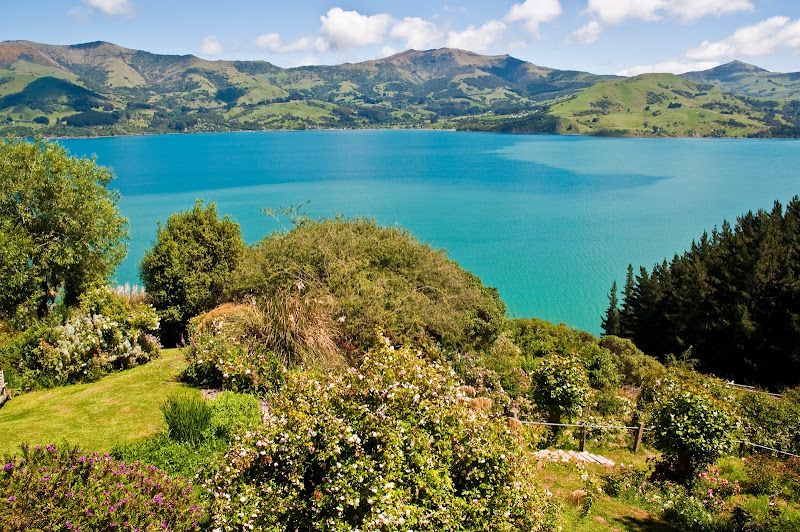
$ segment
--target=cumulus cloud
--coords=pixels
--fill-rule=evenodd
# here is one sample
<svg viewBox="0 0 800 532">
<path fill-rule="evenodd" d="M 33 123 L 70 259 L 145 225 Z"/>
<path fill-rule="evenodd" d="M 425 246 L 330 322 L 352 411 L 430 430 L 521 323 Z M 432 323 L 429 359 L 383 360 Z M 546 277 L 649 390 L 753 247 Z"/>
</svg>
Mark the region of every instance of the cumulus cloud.
<svg viewBox="0 0 800 532">
<path fill-rule="evenodd" d="M 602 24 L 596 20 L 592 20 L 580 28 L 573 33 L 573 38 L 577 41 L 586 44 L 588 44 L 596 41 L 604 29 Z"/>
<path fill-rule="evenodd" d="M 771 54 L 782 48 L 788 48 L 796 53 L 800 53 L 800 19 L 792 20 L 784 16 L 777 16 L 762 21 L 758 23 L 740 28 L 727 38 L 716 42 L 704 41 L 698 47 L 690 49 L 685 54 L 687 58 L 697 60 L 709 60 L 721 58 L 733 58 L 741 56 L 759 56 Z"/>
<path fill-rule="evenodd" d="M 392 17 L 387 14 L 379 14 L 370 16 L 362 15 L 356 11 L 345 11 L 338 6 L 329 10 L 326 15 L 321 16 L 322 25 L 320 32 L 321 42 L 328 48 L 335 50 L 344 50 L 374 44 L 379 44 L 383 42 L 386 33 L 392 21 Z"/>
<path fill-rule="evenodd" d="M 465 49 L 473 51 L 484 51 L 501 38 L 506 28 L 505 24 L 499 21 L 492 20 L 479 27 L 472 25 L 460 32 L 452 30 L 448 32 L 446 43 L 447 47 Z"/>
<path fill-rule="evenodd" d="M 390 38 L 403 41 L 406 49 L 413 49 L 422 50 L 432 48 L 438 45 L 443 41 L 444 33 L 435 23 L 416 17 L 407 17 L 400 21 L 396 22 L 392 28 L 390 34 Z"/>
<path fill-rule="evenodd" d="M 257 37 L 255 42 L 258 47 L 273 52 L 286 54 L 301 51 L 306 51 L 311 49 L 324 47 L 319 40 L 309 36 L 302 37 L 291 43 L 284 43 L 279 34 L 275 33 L 269 33 Z"/>
<path fill-rule="evenodd" d="M 621 76 L 635 76 L 647 73 L 667 73 L 680 74 L 691 71 L 696 71 L 709 69 L 719 65 L 719 62 L 707 61 L 698 61 L 675 60 L 661 62 L 649 65 L 640 65 L 615 73 Z"/>
<path fill-rule="evenodd" d="M 83 3 L 88 6 L 92 10 L 97 10 L 108 16 L 122 15 L 132 17 L 135 13 L 134 8 L 130 0 L 83 0 Z"/>
<path fill-rule="evenodd" d="M 594 42 L 604 30 L 630 20 L 653 21 L 658 20 L 665 15 L 677 17 L 680 22 L 688 24 L 710 15 L 721 16 L 744 11 L 753 11 L 754 7 L 750 0 L 588 0 L 587 9 L 583 12 L 592 18 L 589 22 L 573 33 L 573 37 L 576 41 L 586 43 Z"/>
<path fill-rule="evenodd" d="M 563 13 L 559 0 L 526 0 L 522 3 L 513 4 L 511 8 L 505 17 L 505 22 L 523 22 L 524 27 L 531 36 L 537 39 L 541 38 L 539 27 L 542 23 L 546 23 L 552 21 Z"/>
<path fill-rule="evenodd" d="M 220 55 L 224 51 L 223 47 L 215 35 L 209 35 L 204 38 L 199 48 L 199 52 L 203 55 L 210 56 Z"/>
</svg>

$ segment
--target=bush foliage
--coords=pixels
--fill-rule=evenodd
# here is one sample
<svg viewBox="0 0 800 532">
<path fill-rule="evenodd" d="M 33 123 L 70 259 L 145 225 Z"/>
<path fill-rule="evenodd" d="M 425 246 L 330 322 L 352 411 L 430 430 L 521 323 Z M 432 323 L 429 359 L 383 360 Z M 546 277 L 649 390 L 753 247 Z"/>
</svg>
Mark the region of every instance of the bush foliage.
<svg viewBox="0 0 800 532">
<path fill-rule="evenodd" d="M 247 252 L 233 283 L 233 295 L 240 298 L 251 296 L 268 298 L 283 291 L 298 291 L 330 304 L 332 315 L 341 323 L 341 344 L 346 349 L 364 349 L 373 345 L 377 327 L 386 330 L 399 342 L 424 337 L 432 339 L 445 347 L 461 349 L 490 345 L 502 328 L 505 308 L 496 290 L 485 287 L 477 277 L 462 269 L 443 253 L 420 243 L 407 232 L 399 229 L 378 227 L 372 220 L 323 219 L 318 221 L 304 220 L 287 233 L 276 233 L 264 239 Z"/>
<path fill-rule="evenodd" d="M 213 525 L 221 530 L 259 529 L 264 531 L 305 530 L 557 530 L 558 508 L 531 480 L 535 466 L 505 422 L 470 408 L 457 392 L 458 384 L 448 367 L 428 363 L 406 346 L 397 351 L 388 343 L 367 353 L 360 367 L 342 375 L 323 378 L 301 371 L 291 372 L 282 393 L 274 398 L 271 413 L 265 424 L 237 439 L 209 481 Z"/>
<path fill-rule="evenodd" d="M 126 369 L 146 362 L 160 355 L 160 345 L 153 333 L 159 329 L 159 320 L 153 308 L 146 304 L 129 305 L 125 297 L 118 295 L 108 287 L 99 287 L 83 292 L 75 309 L 65 309 L 67 316 L 63 324 L 58 324 L 55 315 L 47 321 L 33 323 L 28 329 L 16 335 L 12 341 L 0 349 L 5 366 L 13 368 L 11 373 L 12 385 L 21 390 L 92 381 L 110 372 Z"/>
</svg>

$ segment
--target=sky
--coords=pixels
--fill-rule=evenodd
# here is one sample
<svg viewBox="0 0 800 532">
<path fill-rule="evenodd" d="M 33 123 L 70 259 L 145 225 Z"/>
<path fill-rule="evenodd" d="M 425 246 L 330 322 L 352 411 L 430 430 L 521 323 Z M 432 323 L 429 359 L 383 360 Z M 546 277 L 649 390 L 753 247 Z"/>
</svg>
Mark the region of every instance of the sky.
<svg viewBox="0 0 800 532">
<path fill-rule="evenodd" d="M 364 61 L 388 56 L 409 49 L 460 48 L 487 55 L 507 54 L 541 66 L 606 74 L 633 75 L 648 72 L 682 72 L 705 69 L 737 59 L 777 72 L 800 72 L 800 0 L 469 0 L 280 0 L 191 0 L 0 0 L 0 40 L 27 40 L 51 44 L 74 44 L 103 40 L 126 47 L 162 54 L 193 54 L 207 59 L 264 60 L 282 67 Z"/>
</svg>

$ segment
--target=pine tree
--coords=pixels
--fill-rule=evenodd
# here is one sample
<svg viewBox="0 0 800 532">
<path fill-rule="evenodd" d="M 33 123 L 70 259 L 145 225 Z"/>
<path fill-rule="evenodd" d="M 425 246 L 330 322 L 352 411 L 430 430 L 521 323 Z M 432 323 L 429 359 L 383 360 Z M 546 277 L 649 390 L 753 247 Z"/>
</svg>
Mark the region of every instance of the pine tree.
<svg viewBox="0 0 800 532">
<path fill-rule="evenodd" d="M 609 307 L 606 312 L 606 316 L 602 321 L 601 325 L 604 331 L 604 335 L 619 335 L 620 331 L 620 312 L 618 307 L 617 288 L 616 281 L 613 281 L 609 296 Z"/>
</svg>

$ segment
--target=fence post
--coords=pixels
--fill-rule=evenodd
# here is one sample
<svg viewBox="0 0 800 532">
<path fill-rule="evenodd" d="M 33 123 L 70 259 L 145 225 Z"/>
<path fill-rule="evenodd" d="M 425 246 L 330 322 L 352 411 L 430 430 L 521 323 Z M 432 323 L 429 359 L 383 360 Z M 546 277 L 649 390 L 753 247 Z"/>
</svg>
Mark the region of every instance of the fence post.
<svg viewBox="0 0 800 532">
<path fill-rule="evenodd" d="M 587 427 L 584 425 L 582 425 L 581 428 L 580 440 L 579 445 L 579 452 L 583 452 L 585 451 L 587 435 Z"/>
<path fill-rule="evenodd" d="M 644 422 L 640 422 L 636 432 L 636 434 L 633 451 L 634 453 L 638 452 L 640 447 L 644 431 Z"/>
<path fill-rule="evenodd" d="M 745 451 L 746 442 L 743 439 L 740 443 L 739 450 L 739 458 L 743 458 Z"/>
</svg>

